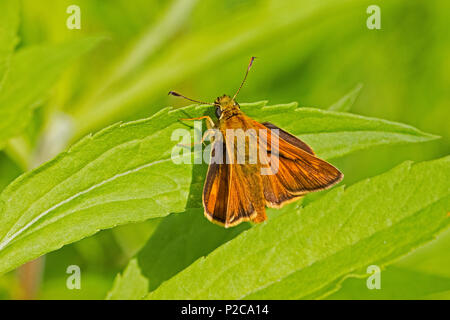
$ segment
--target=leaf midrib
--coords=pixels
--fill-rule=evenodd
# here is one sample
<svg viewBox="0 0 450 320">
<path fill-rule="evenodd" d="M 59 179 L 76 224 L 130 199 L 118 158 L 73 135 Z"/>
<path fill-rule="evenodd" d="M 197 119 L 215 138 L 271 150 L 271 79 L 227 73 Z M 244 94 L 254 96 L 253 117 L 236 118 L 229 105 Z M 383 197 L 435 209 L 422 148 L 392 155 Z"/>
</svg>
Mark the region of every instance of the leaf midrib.
<svg viewBox="0 0 450 320">
<path fill-rule="evenodd" d="M 10 231 L 15 227 L 22 216 L 36 203 L 65 182 L 72 177 L 79 173 L 87 167 L 101 158 L 107 153 L 112 151 L 125 145 L 134 143 L 138 143 L 146 139 L 150 138 L 159 133 L 160 132 L 156 132 L 152 134 L 145 137 L 146 138 L 128 140 L 114 146 L 105 150 L 89 161 L 80 167 L 76 169 L 76 171 L 66 177 L 53 186 L 39 197 L 33 200 L 28 207 L 24 208 L 20 215 L 18 215 L 17 219 L 11 224 Z M 0 251 L 5 247 L 2 247 L 3 240 L 7 237 L 10 232 L 7 232 L 0 242 Z M 63 155 L 67 156 L 76 151 L 74 147 Z M 134 124 L 134 122 L 131 122 L 124 125 L 119 124 L 113 125 L 109 128 L 112 128 L 117 125 L 124 127 L 128 125 Z M 89 138 L 93 140 L 97 137 L 100 137 L 103 132 L 101 130 L 97 135 Z M 66 200 L 72 198 L 73 196 L 63 200 L 59 202 L 63 204 Z M 113 178 L 115 176 L 99 182 L 96 184 L 100 184 L 109 179 Z M 91 188 L 95 186 L 95 185 L 92 186 L 78 193 L 80 193 Z M 54 206 L 44 211 L 52 211 Z M 154 117 L 149 118 L 145 120 L 149 120 Z M 123 173 L 119 173 L 114 176 L 122 174 Z M 145 166 L 146 164 L 142 165 Z"/>
<path fill-rule="evenodd" d="M 157 164 L 172 160 L 172 158 L 163 159 L 154 161 L 126 171 L 115 175 L 92 186 L 79 192 L 72 196 L 61 201 L 55 205 L 41 213 L 34 218 L 28 223 L 26 225 L 10 236 L 8 236 L 8 232 L 0 243 L 0 252 L 4 250 L 8 246 L 14 243 L 14 240 L 24 232 L 31 227 L 37 222 L 51 212 L 55 210 L 65 204 L 70 202 L 78 197 L 88 193 L 93 190 L 106 184 L 119 178 L 139 171 Z M 72 214 L 78 210 L 76 210 L 68 214 Z M 52 223 L 57 221 L 60 219 L 55 219 Z M 60 217 L 63 218 L 68 215 L 64 215 Z"/>
</svg>

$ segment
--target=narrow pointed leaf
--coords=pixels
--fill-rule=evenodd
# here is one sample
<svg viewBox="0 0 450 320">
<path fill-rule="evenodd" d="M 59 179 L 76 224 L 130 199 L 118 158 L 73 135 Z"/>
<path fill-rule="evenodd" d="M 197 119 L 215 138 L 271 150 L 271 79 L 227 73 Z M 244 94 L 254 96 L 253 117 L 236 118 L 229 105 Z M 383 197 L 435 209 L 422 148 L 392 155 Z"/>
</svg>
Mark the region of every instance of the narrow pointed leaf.
<svg viewBox="0 0 450 320">
<path fill-rule="evenodd" d="M 328 110 L 335 111 L 346 112 L 350 111 L 350 110 L 352 106 L 355 102 L 363 86 L 362 84 L 358 84 L 353 90 L 343 97 L 338 101 L 329 107 Z"/>
</svg>

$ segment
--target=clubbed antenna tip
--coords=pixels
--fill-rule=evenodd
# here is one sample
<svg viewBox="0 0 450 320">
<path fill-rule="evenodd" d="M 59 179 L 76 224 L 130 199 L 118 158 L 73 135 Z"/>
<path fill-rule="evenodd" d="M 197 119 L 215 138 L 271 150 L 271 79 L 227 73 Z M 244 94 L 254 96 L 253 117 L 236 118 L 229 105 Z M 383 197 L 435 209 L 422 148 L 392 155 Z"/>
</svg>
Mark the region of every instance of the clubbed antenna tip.
<svg viewBox="0 0 450 320">
<path fill-rule="evenodd" d="M 172 95 L 177 97 L 181 97 L 187 100 L 198 103 L 202 104 L 206 104 L 213 105 L 212 103 L 209 103 L 193 99 L 187 97 L 181 94 L 174 91 L 169 91 L 168 95 Z"/>
</svg>

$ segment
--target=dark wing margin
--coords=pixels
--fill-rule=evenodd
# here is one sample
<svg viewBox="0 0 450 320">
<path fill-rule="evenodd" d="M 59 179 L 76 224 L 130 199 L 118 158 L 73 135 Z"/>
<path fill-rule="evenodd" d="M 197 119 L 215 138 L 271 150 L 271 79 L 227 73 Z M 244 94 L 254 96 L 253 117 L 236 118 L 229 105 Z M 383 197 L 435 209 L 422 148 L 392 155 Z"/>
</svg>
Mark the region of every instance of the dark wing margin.
<svg viewBox="0 0 450 320">
<path fill-rule="evenodd" d="M 222 147 L 223 160 L 222 164 L 214 163 L 209 164 L 208 170 L 203 190 L 203 203 L 206 217 L 211 221 L 223 225 L 225 225 L 227 221 L 227 206 L 229 194 L 230 168 L 226 163 L 225 144 L 222 142 L 214 142 L 211 153 L 211 159 L 213 159 L 218 151 L 217 147 Z"/>
<path fill-rule="evenodd" d="M 292 135 L 273 125 L 265 123 L 264 126 L 269 129 L 279 129 L 278 164 L 278 170 L 269 175 L 262 175 L 264 194 L 267 206 L 279 208 L 285 204 L 297 199 L 306 194 L 312 192 L 327 189 L 331 187 L 343 179 L 343 174 L 333 166 L 327 162 L 316 157 L 310 148 L 303 142 Z M 267 134 L 259 137 L 270 143 L 272 133 L 270 130 Z M 274 149 L 270 145 L 269 150 Z"/>
<path fill-rule="evenodd" d="M 295 136 L 287 132 L 271 123 L 267 122 L 261 123 L 266 127 L 271 130 L 274 129 L 278 129 L 279 131 L 279 137 L 289 143 L 307 152 L 312 155 L 314 155 L 314 152 L 306 143 L 299 139 Z"/>
<path fill-rule="evenodd" d="M 221 142 L 215 142 L 212 148 L 211 159 L 215 158 L 215 155 L 219 147 L 223 148 L 223 160 L 221 164 L 214 163 L 210 163 L 203 191 L 203 201 L 205 212 L 205 216 L 212 222 L 227 227 L 235 226 L 244 221 L 251 221 L 260 222 L 266 220 L 265 209 L 265 204 L 263 192 L 262 182 L 258 172 L 259 166 L 247 164 L 229 164 L 225 161 L 227 156 L 225 143 Z"/>
</svg>

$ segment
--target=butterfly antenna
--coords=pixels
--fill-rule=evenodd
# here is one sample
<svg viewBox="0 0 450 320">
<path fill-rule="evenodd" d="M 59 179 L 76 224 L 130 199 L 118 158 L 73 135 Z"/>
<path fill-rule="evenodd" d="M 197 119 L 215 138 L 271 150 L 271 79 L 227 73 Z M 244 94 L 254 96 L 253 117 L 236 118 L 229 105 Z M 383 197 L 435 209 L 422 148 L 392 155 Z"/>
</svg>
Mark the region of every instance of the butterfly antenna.
<svg viewBox="0 0 450 320">
<path fill-rule="evenodd" d="M 187 100 L 198 103 L 203 104 L 214 105 L 213 103 L 209 103 L 205 102 L 192 99 L 185 96 L 176 92 L 172 91 L 171 90 L 168 94 L 168 95 L 172 95 L 177 97 L 181 97 Z"/>
<path fill-rule="evenodd" d="M 234 100 L 240 91 L 244 84 L 246 80 L 253 63 L 253 61 L 254 61 L 256 57 L 251 57 L 250 63 L 249 64 L 244 78 L 239 88 L 233 97 L 232 101 L 233 100 Z"/>
</svg>

